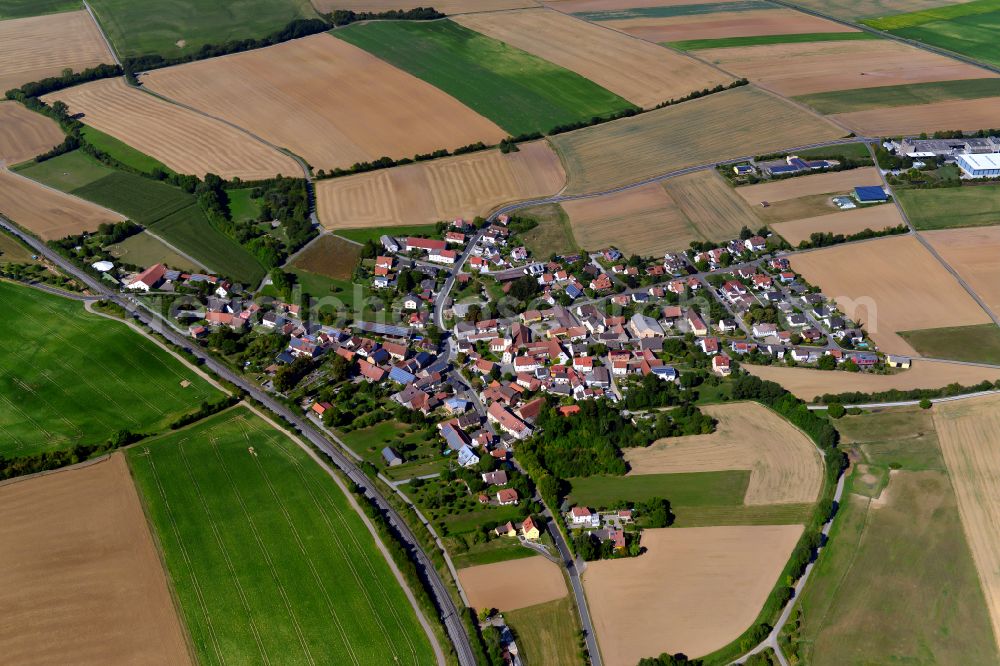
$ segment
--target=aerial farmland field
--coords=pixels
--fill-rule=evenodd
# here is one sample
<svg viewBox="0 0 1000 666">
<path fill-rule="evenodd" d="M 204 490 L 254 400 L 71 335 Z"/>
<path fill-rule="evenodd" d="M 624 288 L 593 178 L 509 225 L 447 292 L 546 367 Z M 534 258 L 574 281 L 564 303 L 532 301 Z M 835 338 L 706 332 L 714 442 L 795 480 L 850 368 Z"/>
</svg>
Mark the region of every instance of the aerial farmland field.
<svg viewBox="0 0 1000 666">
<path fill-rule="evenodd" d="M 551 141 L 560 155 L 567 170 L 567 193 L 593 192 L 631 183 L 677 169 L 749 154 L 761 154 L 841 137 L 843 131 L 818 116 L 794 106 L 775 96 L 750 86 L 745 86 L 629 118 L 552 137 Z"/>
<path fill-rule="evenodd" d="M 80 0 L 5 0 L 0 7 L 0 20 L 19 18 L 72 11 L 82 9 L 82 4 Z"/>
<path fill-rule="evenodd" d="M 541 4 L 533 0 L 435 0 L 433 7 L 438 11 L 449 15 L 460 14 L 468 12 L 487 12 L 528 7 L 537 7 Z M 414 7 L 412 0 L 314 0 L 313 4 L 319 12 L 329 12 L 339 9 L 360 12 L 364 11 L 379 12 L 394 10 L 407 10 Z"/>
<path fill-rule="evenodd" d="M 505 129 L 511 136 L 535 132 L 547 133 L 556 126 L 589 120 L 595 116 L 604 116 L 633 107 L 628 101 L 578 74 L 541 59 L 520 49 L 478 33 L 447 20 L 423 22 L 378 22 L 359 24 L 336 30 L 332 34 L 439 88 Z"/>
<path fill-rule="evenodd" d="M 954 188 L 942 188 L 922 190 L 916 189 L 900 189 L 895 193 L 907 214 L 916 228 L 922 230 L 929 230 L 965 227 L 991 226 L 1000 223 L 1000 186 L 992 184 Z"/>
<path fill-rule="evenodd" d="M 82 303 L 7 283 L 0 283 L 0 297 L 7 311 L 0 354 L 0 405 L 0 455 L 23 455 L 72 447 L 78 443 L 100 443 L 126 428 L 138 433 L 160 430 L 181 415 L 195 410 L 201 402 L 219 395 L 204 379 L 124 324 L 84 312 Z"/>
<path fill-rule="evenodd" d="M 848 236 L 869 229 L 873 231 L 881 231 L 887 228 L 905 225 L 897 207 L 891 204 L 886 204 L 829 213 L 813 217 L 771 224 L 772 230 L 780 235 L 793 246 L 797 246 L 800 242 L 809 240 L 812 234 L 826 232 Z"/>
<path fill-rule="evenodd" d="M 191 272 L 204 272 L 204 267 L 179 254 L 161 241 L 156 239 L 147 230 L 126 239 L 120 243 L 108 246 L 107 251 L 114 257 L 138 266 L 148 266 L 158 263 L 163 263 L 171 267 L 175 267 L 179 270 Z"/>
<path fill-rule="evenodd" d="M 523 50 L 583 76 L 639 106 L 647 108 L 668 100 L 685 96 L 694 91 L 732 82 L 733 77 L 696 60 L 552 10 L 533 9 L 510 12 L 464 15 L 454 20 L 461 25 Z"/>
<path fill-rule="evenodd" d="M 50 104 L 56 100 L 66 103 L 71 114 L 83 113 L 82 121 L 157 159 L 175 172 L 203 177 L 207 173 L 213 173 L 228 179 L 239 177 L 244 180 L 264 179 L 278 175 L 293 176 L 301 173 L 300 167 L 290 158 L 226 124 L 164 101 L 126 84 L 123 78 L 102 80 L 60 91 L 43 97 L 43 101 Z"/>
<path fill-rule="evenodd" d="M 903 14 L 867 19 L 863 23 L 895 35 L 952 51 L 989 64 L 1000 64 L 1000 50 L 997 46 L 996 35 L 1000 25 L 1000 3 L 996 0 L 974 0 L 967 2 Z"/>
<path fill-rule="evenodd" d="M 1000 96 L 1000 78 L 992 77 L 984 70 L 984 78 L 930 82 L 834 91 L 798 96 L 796 100 L 806 104 L 824 114 L 835 114 L 889 107 L 902 107 L 921 104 L 932 104 L 951 100 L 980 99 Z"/>
<path fill-rule="evenodd" d="M 505 154 L 496 149 L 412 164 L 385 170 L 319 181 L 316 186 L 318 212 L 321 222 L 327 229 L 432 224 L 438 221 L 484 215 L 500 204 L 556 194 L 566 181 L 558 156 L 545 141 L 520 144 L 518 151 Z"/>
<path fill-rule="evenodd" d="M 991 97 L 983 99 L 957 100 L 880 109 L 872 109 L 833 115 L 831 118 L 855 131 L 870 135 L 891 134 L 916 134 L 944 130 L 962 129 L 968 131 L 988 127 L 996 123 L 995 109 L 1000 101 L 1000 97 Z"/>
<path fill-rule="evenodd" d="M 469 567 L 458 570 L 459 579 L 468 596 L 470 606 L 477 609 L 496 608 L 502 612 L 528 607 L 562 598 L 569 593 L 560 567 L 542 556 L 534 556 Z M 532 585 L 516 585 L 518 580 L 532 580 Z"/>
<path fill-rule="evenodd" d="M 0 62 L 5 63 L 0 73 L 0 90 L 5 91 L 23 84 L 52 76 L 58 76 L 66 67 L 77 71 L 114 61 L 97 27 L 86 12 L 82 10 L 57 14 L 0 21 Z M 0 17 L 3 11 L 0 7 Z"/>
<path fill-rule="evenodd" d="M 428 665 L 438 659 L 410 601 L 356 509 L 330 476 L 286 435 L 241 406 L 176 432 L 146 442 L 129 450 L 129 464 L 160 543 L 167 569 L 199 661 L 205 664 L 244 662 L 398 664 Z"/>
<path fill-rule="evenodd" d="M 451 149 L 481 141 L 492 144 L 505 137 L 505 131 L 442 91 L 360 49 L 327 34 L 319 34 L 267 48 L 148 72 L 142 78 L 146 86 L 158 93 L 234 123 L 306 159 L 315 169 L 349 168 L 352 164 L 384 157 L 401 158 L 442 149 Z"/>
<path fill-rule="evenodd" d="M 756 206 L 765 201 L 773 203 L 821 194 L 833 194 L 850 191 L 855 186 L 881 185 L 882 181 L 878 170 L 873 167 L 803 176 L 738 187 L 734 190 L 749 204 Z"/>
<path fill-rule="evenodd" d="M 42 154 L 63 141 L 64 136 L 58 124 L 45 116 L 32 112 L 17 102 L 5 101 L 0 103 L 0 167 L 5 165 L 10 166 Z"/>
<path fill-rule="evenodd" d="M 850 20 L 861 18 L 883 16 L 910 12 L 956 4 L 963 2 L 963 0 L 797 0 L 794 4 L 839 18 Z"/>
<path fill-rule="evenodd" d="M 96 230 L 99 225 L 106 222 L 117 222 L 125 219 L 118 213 L 84 200 L 43 186 L 27 178 L 0 168 L 0 213 L 45 240 L 59 239 L 71 234 Z"/>
<path fill-rule="evenodd" d="M 994 260 L 1000 250 L 1000 226 L 990 226 L 964 229 L 946 229 L 927 232 L 922 235 L 934 248 L 970 285 L 994 312 L 1000 311 L 1000 262 Z"/>
<path fill-rule="evenodd" d="M 802 33 L 759 35 L 698 39 L 690 39 L 668 42 L 669 46 L 680 50 L 693 51 L 706 49 L 727 48 L 792 43 L 866 40 L 879 38 L 870 33 L 864 32 L 823 32 L 819 33 Z"/>
</svg>

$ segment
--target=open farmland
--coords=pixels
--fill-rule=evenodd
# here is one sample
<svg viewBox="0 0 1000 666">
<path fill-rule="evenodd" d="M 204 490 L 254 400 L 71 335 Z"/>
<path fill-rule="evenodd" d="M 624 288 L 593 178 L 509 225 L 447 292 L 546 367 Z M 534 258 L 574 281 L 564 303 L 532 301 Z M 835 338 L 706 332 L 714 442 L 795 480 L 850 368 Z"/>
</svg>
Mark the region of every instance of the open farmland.
<svg viewBox="0 0 1000 666">
<path fill-rule="evenodd" d="M 5 0 L 0 7 L 0 19 L 18 18 L 78 10 L 83 6 L 80 0 Z"/>
<path fill-rule="evenodd" d="M 5 101 L 0 103 L 0 168 L 28 160 L 47 151 L 63 141 L 64 136 L 58 124 L 45 116 L 32 112 L 17 102 Z"/>
<path fill-rule="evenodd" d="M 860 18 L 903 13 L 960 3 L 965 0 L 796 0 L 795 4 L 842 19 L 850 20 Z"/>
<path fill-rule="evenodd" d="M 939 388 L 955 383 L 966 386 L 972 386 L 984 381 L 994 382 L 1000 380 L 1000 369 L 945 362 L 922 361 L 918 359 L 913 361 L 911 369 L 888 375 L 878 375 L 867 373 L 831 372 L 808 368 L 798 368 L 779 366 L 744 366 L 750 373 L 763 379 L 778 383 L 803 400 L 810 401 L 825 394 L 836 394 L 853 392 L 872 393 L 890 390 L 932 389 Z"/>
<path fill-rule="evenodd" d="M 264 37 L 281 29 L 292 20 L 318 18 L 309 0 L 240 0 L 224 2 L 197 0 L 165 0 L 137 3 L 126 0 L 93 0 L 90 4 L 120 56 L 124 58 L 155 54 L 168 58 L 195 54 L 204 44 L 221 44 L 229 41 Z"/>
<path fill-rule="evenodd" d="M 640 557 L 588 563 L 583 581 L 605 663 L 609 666 L 633 666 L 642 658 L 660 654 L 682 652 L 692 658 L 707 654 L 734 640 L 753 623 L 780 574 L 802 532 L 801 525 L 646 529 L 642 535 L 642 545 L 648 550 Z"/>
<path fill-rule="evenodd" d="M 328 235 L 323 235 L 314 240 L 295 257 L 291 265 L 298 269 L 340 280 L 347 280 L 351 278 L 360 258 L 361 246 L 336 236 Z"/>
<path fill-rule="evenodd" d="M 0 649 L 10 663 L 68 663 L 92 665 L 134 663 L 170 665 L 192 663 L 181 624 L 177 616 L 164 572 L 122 453 L 118 453 L 101 462 L 80 468 L 68 469 L 0 486 L 0 602 L 5 610 L 0 626 Z"/>
<path fill-rule="evenodd" d="M 129 463 L 152 522 L 200 663 L 287 663 L 428 664 L 436 661 L 434 652 L 397 574 L 344 489 L 285 434 L 241 406 L 129 450 Z"/>
<path fill-rule="evenodd" d="M 965 99 L 973 100 L 1000 96 L 1000 77 L 909 84 L 824 92 L 800 96 L 796 99 L 825 114 L 845 113 L 887 107 L 899 107 Z M 989 75 L 983 70 L 984 77 Z"/>
<path fill-rule="evenodd" d="M 83 113 L 82 121 L 157 159 L 177 173 L 192 174 L 202 177 L 207 173 L 214 173 L 228 179 L 239 178 L 246 180 L 263 179 L 280 174 L 288 176 L 298 175 L 301 170 L 291 158 L 255 140 L 231 126 L 162 100 L 127 85 L 122 78 L 96 81 L 53 93 L 42 98 L 49 105 L 56 100 L 66 103 L 71 114 Z"/>
<path fill-rule="evenodd" d="M 991 97 L 986 99 L 957 100 L 880 109 L 875 109 L 837 114 L 830 117 L 857 132 L 871 135 L 890 134 L 914 134 L 952 129 L 974 130 L 995 125 L 997 120 L 996 110 L 1000 101 L 1000 97 Z"/>
<path fill-rule="evenodd" d="M 536 227 L 520 235 L 526 247 L 536 256 L 547 257 L 553 254 L 560 255 L 568 255 L 579 251 L 579 247 L 568 215 L 560 204 L 546 204 L 519 210 L 518 215 L 534 219 L 537 223 Z"/>
<path fill-rule="evenodd" d="M 344 177 L 319 181 L 316 186 L 318 211 L 321 223 L 330 230 L 367 226 L 380 227 L 435 223 L 439 221 L 484 215 L 500 204 L 556 194 L 565 183 L 565 175 L 557 156 L 545 141 L 520 144 L 518 152 L 502 153 L 498 150 L 484 151 Z"/>
<path fill-rule="evenodd" d="M 435 0 L 432 5 L 437 11 L 450 15 L 468 12 L 483 12 L 539 6 L 539 2 L 532 0 Z M 414 7 L 412 0 L 313 0 L 314 5 L 318 11 L 325 13 L 340 9 L 358 12 L 368 11 L 373 12 L 383 12 L 393 10 L 408 10 Z"/>
<path fill-rule="evenodd" d="M 873 167 L 862 168 L 775 180 L 774 181 L 739 187 L 734 191 L 748 203 L 755 206 L 765 201 L 772 203 L 820 194 L 835 194 L 849 191 L 856 186 L 882 185 L 882 180 L 878 170 Z"/>
<path fill-rule="evenodd" d="M 930 358 L 938 358 L 959 361 L 1000 365 L 1000 327 L 991 322 L 985 324 L 926 328 L 909 331 L 898 332 L 917 352 Z"/>
<path fill-rule="evenodd" d="M 837 138 L 843 135 L 843 131 L 823 119 L 756 88 L 745 86 L 629 118 L 556 136 L 551 139 L 567 170 L 569 193 L 593 192 L 634 182 L 674 170 L 747 154 L 760 154 Z"/>
<path fill-rule="evenodd" d="M 0 90 L 5 91 L 23 84 L 52 76 L 58 76 L 66 67 L 78 71 L 113 61 L 97 27 L 84 10 L 50 15 L 0 21 L 0 62 L 5 63 L 0 73 Z"/>
<path fill-rule="evenodd" d="M 328 34 L 319 34 L 263 49 L 152 71 L 142 77 L 148 87 L 169 97 L 236 124 L 306 159 L 317 170 L 341 167 L 386 156 L 400 158 L 441 149 L 452 149 L 479 141 L 495 143 L 505 136 L 505 132 L 445 93 L 370 54 Z"/>
<path fill-rule="evenodd" d="M 993 227 L 943 230 L 927 232 L 923 235 L 940 255 L 968 282 L 973 289 L 993 311 L 1000 311 L 1000 262 L 995 260 L 1000 252 L 1000 227 Z"/>
<path fill-rule="evenodd" d="M 827 232 L 848 236 L 865 230 L 880 231 L 886 228 L 905 225 L 897 207 L 891 204 L 885 204 L 835 212 L 808 218 L 772 224 L 771 229 L 780 235 L 793 246 L 810 239 L 811 234 Z"/>
<path fill-rule="evenodd" d="M 633 107 L 626 100 L 574 72 L 537 57 L 518 48 L 468 29 L 450 20 L 442 21 L 388 21 L 353 24 L 332 34 L 437 87 L 514 135 L 536 132 L 547 133 L 557 126 L 588 121 L 595 116 L 603 116 Z"/>
<path fill-rule="evenodd" d="M 713 434 L 670 438 L 657 441 L 649 447 L 625 450 L 625 457 L 631 468 L 630 475 L 731 470 L 752 470 L 744 501 L 748 505 L 788 503 L 806 503 L 815 501 L 822 485 L 823 471 L 820 454 L 810 439 L 786 420 L 759 404 L 747 402 L 703 407 L 704 412 L 718 420 L 717 430 Z"/>
<path fill-rule="evenodd" d="M 963 326 L 990 322 L 989 317 L 935 258 L 913 236 L 896 236 L 862 243 L 838 246 L 791 257 L 792 267 L 834 300 L 848 318 L 860 322 L 882 351 L 889 353 L 916 354 L 915 350 L 899 335 L 899 331 L 950 326 Z"/>
<path fill-rule="evenodd" d="M 22 455 L 67 448 L 79 443 L 103 442 L 125 428 L 137 433 L 163 429 L 181 415 L 195 410 L 201 402 L 218 394 L 204 379 L 122 323 L 84 312 L 81 303 L 9 283 L 0 283 L 0 297 L 6 310 L 0 352 L 0 455 Z"/>
<path fill-rule="evenodd" d="M 740 76 L 745 76 L 762 87 L 790 97 L 820 92 L 956 79 L 982 78 L 989 75 L 980 68 L 889 40 L 864 40 L 860 41 L 768 45 L 733 49 L 707 49 L 699 52 L 700 57 Z"/>
<path fill-rule="evenodd" d="M 106 247 L 107 251 L 114 257 L 137 266 L 148 266 L 158 263 L 162 263 L 182 271 L 197 272 L 205 271 L 204 267 L 179 254 L 147 231 L 143 231 L 116 244 Z"/>
<path fill-rule="evenodd" d="M 933 230 L 963 227 L 980 227 L 1000 224 L 1000 185 L 986 184 L 954 188 L 918 189 L 902 189 L 894 192 L 916 229 L 923 230 Z"/>
<path fill-rule="evenodd" d="M 754 228 L 757 220 L 748 206 L 737 196 L 732 188 L 714 171 L 705 170 L 676 177 L 663 181 L 663 186 L 704 240 L 715 241 L 727 240 L 737 235 L 743 226 Z"/>
<path fill-rule="evenodd" d="M 0 168 L 0 213 L 44 240 L 52 240 L 86 231 L 96 230 L 99 225 L 106 222 L 116 222 L 124 219 L 120 214 L 76 197 L 53 190 L 29 179 Z"/>
<path fill-rule="evenodd" d="M 871 39 L 878 39 L 878 37 L 868 32 L 823 32 L 821 33 L 803 33 L 741 36 L 718 38 L 681 40 L 667 43 L 671 47 L 682 50 L 691 51 L 719 48 L 728 48 L 791 43 L 821 42 L 828 41 L 851 41 Z"/>
<path fill-rule="evenodd" d="M 562 570 L 559 566 L 539 555 L 522 558 L 464 568 L 458 571 L 459 579 L 469 599 L 470 606 L 478 610 L 495 608 L 501 611 L 514 610 L 552 601 L 565 597 L 568 593 Z M 531 581 L 531 584 L 520 584 L 524 581 Z"/>
<path fill-rule="evenodd" d="M 562 599 L 503 613 L 505 621 L 517 637 L 519 654 L 526 663 L 550 666 L 579 666 L 578 646 L 579 616 L 571 598 L 567 596 Z"/>
<path fill-rule="evenodd" d="M 1000 430 L 1000 401 L 995 395 L 936 406 L 934 416 L 942 451 L 956 491 L 961 521 L 976 564 L 996 638 L 1000 643 L 1000 537 L 996 529 L 1000 516 L 1000 443 L 996 435 Z"/>
<path fill-rule="evenodd" d="M 531 9 L 513 12 L 474 14 L 455 19 L 457 23 L 573 71 L 641 107 L 648 108 L 665 101 L 685 96 L 693 91 L 730 83 L 734 78 L 696 60 L 549 9 Z"/>
</svg>

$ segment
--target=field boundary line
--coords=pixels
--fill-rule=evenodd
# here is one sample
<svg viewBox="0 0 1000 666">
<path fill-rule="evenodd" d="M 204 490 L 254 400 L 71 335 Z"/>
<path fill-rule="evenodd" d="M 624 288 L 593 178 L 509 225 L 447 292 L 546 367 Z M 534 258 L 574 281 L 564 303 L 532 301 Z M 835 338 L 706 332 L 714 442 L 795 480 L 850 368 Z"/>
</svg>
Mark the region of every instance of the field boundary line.
<svg viewBox="0 0 1000 666">
<path fill-rule="evenodd" d="M 0 165 L 0 173 L 5 173 L 47 190 L 59 196 L 68 197 L 75 200 L 80 201 L 117 216 L 125 220 L 130 219 L 129 217 L 119 212 L 92 201 L 68 192 L 63 191 L 9 169 Z M 34 235 L 38 232 L 30 232 Z"/>
<path fill-rule="evenodd" d="M 120 67 L 123 66 L 116 51 L 96 15 L 87 1 L 88 0 L 81 0 L 90 17 L 93 21 L 100 35 L 116 65 Z"/>
</svg>

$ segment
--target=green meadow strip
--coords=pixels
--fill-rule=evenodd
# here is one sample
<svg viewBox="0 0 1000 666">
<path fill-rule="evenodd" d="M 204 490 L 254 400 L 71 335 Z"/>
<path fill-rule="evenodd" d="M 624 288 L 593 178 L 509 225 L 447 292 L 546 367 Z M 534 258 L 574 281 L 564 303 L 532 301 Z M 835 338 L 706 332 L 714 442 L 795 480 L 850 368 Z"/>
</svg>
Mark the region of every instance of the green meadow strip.
<svg viewBox="0 0 1000 666">
<path fill-rule="evenodd" d="M 834 41 L 845 41 L 879 39 L 876 35 L 866 32 L 837 32 L 835 33 L 807 33 L 768 35 L 761 35 L 708 39 L 697 39 L 669 42 L 664 44 L 685 51 L 718 48 L 741 47 L 793 43 L 804 43 Z"/>
<path fill-rule="evenodd" d="M 898 85 L 824 92 L 798 96 L 793 99 L 811 107 L 824 114 L 843 113 L 878 108 L 917 105 L 952 100 L 965 100 L 1000 97 L 1000 78 L 983 78 Z"/>
</svg>

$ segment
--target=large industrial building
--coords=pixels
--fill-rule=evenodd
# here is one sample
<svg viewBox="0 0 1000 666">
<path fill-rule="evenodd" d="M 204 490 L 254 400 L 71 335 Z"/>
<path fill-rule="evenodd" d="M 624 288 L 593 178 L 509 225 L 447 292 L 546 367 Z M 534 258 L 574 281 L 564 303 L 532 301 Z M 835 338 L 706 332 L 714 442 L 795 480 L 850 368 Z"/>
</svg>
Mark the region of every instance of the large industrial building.
<svg viewBox="0 0 1000 666">
<path fill-rule="evenodd" d="M 994 177 L 1000 177 L 1000 153 L 995 152 L 983 154 L 960 154 L 955 156 L 955 160 L 957 164 L 966 176 L 973 178 Z"/>
</svg>

